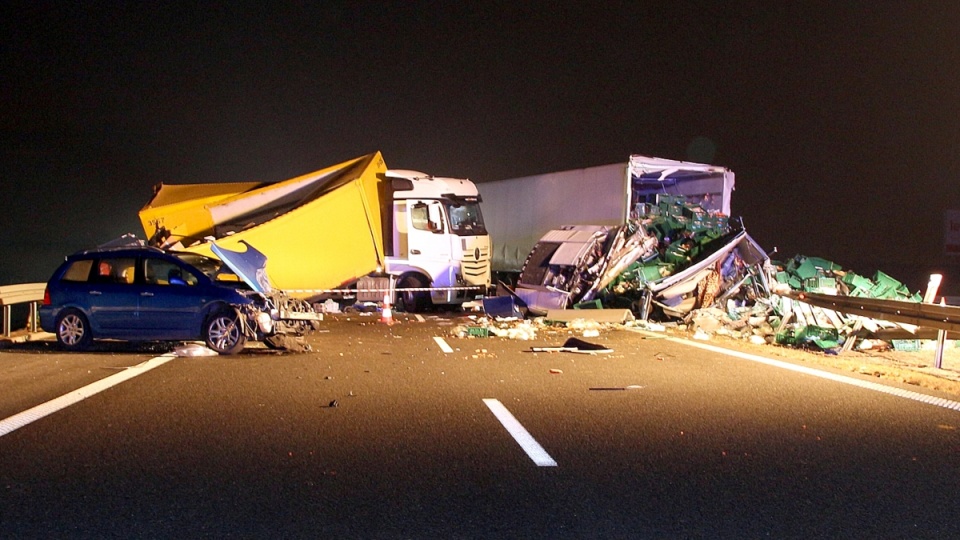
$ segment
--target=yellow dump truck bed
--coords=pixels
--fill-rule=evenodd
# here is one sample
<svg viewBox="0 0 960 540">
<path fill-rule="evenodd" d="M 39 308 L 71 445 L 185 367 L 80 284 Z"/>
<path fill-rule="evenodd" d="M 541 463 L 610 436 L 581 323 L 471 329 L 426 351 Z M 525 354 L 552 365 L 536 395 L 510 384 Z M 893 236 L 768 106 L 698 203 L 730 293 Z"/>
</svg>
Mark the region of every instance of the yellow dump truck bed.
<svg viewBox="0 0 960 540">
<path fill-rule="evenodd" d="M 321 290 L 339 287 L 375 270 L 383 261 L 383 244 L 380 190 L 386 169 L 382 156 L 378 152 L 278 183 L 257 183 L 160 185 L 151 200 L 139 213 L 146 236 L 157 244 L 172 245 L 180 241 L 186 250 L 213 256 L 207 237 L 212 237 L 218 245 L 234 251 L 245 251 L 241 241 L 246 241 L 268 257 L 267 271 L 274 286 L 300 297 L 314 296 Z"/>
</svg>

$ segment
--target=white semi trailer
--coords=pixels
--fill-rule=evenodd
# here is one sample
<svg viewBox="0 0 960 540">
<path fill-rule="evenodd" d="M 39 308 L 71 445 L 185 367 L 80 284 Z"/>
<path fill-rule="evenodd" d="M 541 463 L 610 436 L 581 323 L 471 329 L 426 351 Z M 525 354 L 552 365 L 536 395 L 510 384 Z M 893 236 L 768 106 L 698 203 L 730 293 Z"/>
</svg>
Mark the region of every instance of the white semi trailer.
<svg viewBox="0 0 960 540">
<path fill-rule="evenodd" d="M 623 225 L 630 217 L 644 213 L 642 205 L 652 202 L 658 195 L 685 196 L 688 201 L 697 203 L 706 211 L 729 216 L 731 194 L 734 188 L 734 172 L 719 166 L 637 155 L 633 155 L 625 162 L 574 170 L 546 173 L 523 177 L 478 183 L 478 188 L 483 201 L 484 219 L 493 244 L 492 268 L 495 273 L 519 273 L 535 244 L 548 232 L 569 225 L 589 225 L 612 226 Z"/>
</svg>

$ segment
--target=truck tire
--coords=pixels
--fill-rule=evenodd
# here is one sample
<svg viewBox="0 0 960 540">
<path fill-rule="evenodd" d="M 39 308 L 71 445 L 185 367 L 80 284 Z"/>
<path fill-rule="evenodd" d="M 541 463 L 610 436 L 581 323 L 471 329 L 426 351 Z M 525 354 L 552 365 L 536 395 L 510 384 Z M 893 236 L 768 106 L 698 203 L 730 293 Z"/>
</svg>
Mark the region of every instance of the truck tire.
<svg viewBox="0 0 960 540">
<path fill-rule="evenodd" d="M 205 322 L 203 332 L 205 342 L 208 347 L 220 354 L 227 355 L 236 354 L 243 350 L 246 339 L 242 331 L 238 315 L 233 309 L 223 309 L 211 315 Z"/>
<path fill-rule="evenodd" d="M 428 291 L 399 291 L 398 298 L 399 303 L 398 308 L 409 313 L 416 313 L 423 312 L 430 306 L 431 302 Z M 401 289 L 408 288 L 425 288 L 427 284 L 425 279 L 418 275 L 405 275 L 399 280 L 397 287 Z"/>
</svg>

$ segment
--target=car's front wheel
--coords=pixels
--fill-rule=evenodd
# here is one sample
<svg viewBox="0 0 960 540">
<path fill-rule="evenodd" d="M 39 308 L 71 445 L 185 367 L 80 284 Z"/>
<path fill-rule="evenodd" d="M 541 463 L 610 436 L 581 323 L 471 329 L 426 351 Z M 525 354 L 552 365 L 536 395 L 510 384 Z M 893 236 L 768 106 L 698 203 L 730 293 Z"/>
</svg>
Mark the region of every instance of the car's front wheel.
<svg viewBox="0 0 960 540">
<path fill-rule="evenodd" d="M 235 311 L 226 309 L 217 312 L 207 319 L 204 329 L 204 337 L 207 346 L 218 353 L 226 355 L 236 354 L 243 350 L 246 339 L 242 331 L 238 315 Z"/>
<path fill-rule="evenodd" d="M 421 290 L 401 290 L 399 295 L 400 305 L 399 307 L 404 311 L 411 313 L 420 313 L 425 311 L 431 303 L 430 296 L 428 292 Z M 397 285 L 399 289 L 422 289 L 427 286 L 425 278 L 415 274 L 411 274 L 405 276 L 400 279 Z"/>
<path fill-rule="evenodd" d="M 92 335 L 89 323 L 83 313 L 75 309 L 66 309 L 57 317 L 56 326 L 56 337 L 59 345 L 66 350 L 75 351 L 85 350 L 92 343 Z"/>
</svg>

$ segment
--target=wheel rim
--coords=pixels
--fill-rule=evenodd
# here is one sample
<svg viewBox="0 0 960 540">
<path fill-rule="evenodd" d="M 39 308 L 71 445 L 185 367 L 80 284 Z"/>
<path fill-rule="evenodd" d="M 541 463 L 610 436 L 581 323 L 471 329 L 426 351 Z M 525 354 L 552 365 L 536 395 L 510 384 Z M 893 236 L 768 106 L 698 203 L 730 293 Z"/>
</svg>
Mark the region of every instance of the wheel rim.
<svg viewBox="0 0 960 540">
<path fill-rule="evenodd" d="M 69 314 L 61 320 L 58 335 L 63 343 L 70 346 L 79 344 L 83 339 L 85 332 L 84 324 L 80 317 L 74 314 Z"/>
<path fill-rule="evenodd" d="M 235 319 L 225 316 L 217 316 L 210 324 L 208 330 L 208 335 L 210 343 L 219 351 L 226 351 L 235 346 L 240 337 L 240 330 Z"/>
</svg>

